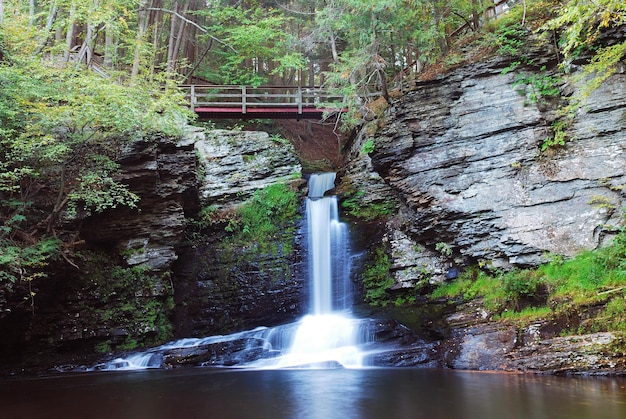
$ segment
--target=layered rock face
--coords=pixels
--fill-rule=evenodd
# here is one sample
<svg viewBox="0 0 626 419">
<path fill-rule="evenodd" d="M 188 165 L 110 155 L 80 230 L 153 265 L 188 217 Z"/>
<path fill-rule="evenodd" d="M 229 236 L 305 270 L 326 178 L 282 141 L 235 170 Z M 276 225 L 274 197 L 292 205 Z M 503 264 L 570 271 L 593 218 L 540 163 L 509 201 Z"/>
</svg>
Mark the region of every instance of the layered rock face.
<svg viewBox="0 0 626 419">
<path fill-rule="evenodd" d="M 501 72 L 509 64 L 499 58 L 460 68 L 433 80 L 418 82 L 403 96 L 390 104 L 384 122 L 375 121 L 376 129 L 363 130 L 353 145 L 343 182 L 364 193 L 364 204 L 379 202 L 391 195 L 400 204 L 398 212 L 387 221 L 379 242 L 385 245 L 391 260 L 391 273 L 395 281 L 393 288 L 412 289 L 427 278 L 432 282 L 455 277 L 464 266 L 477 265 L 487 268 L 533 267 L 545 262 L 547 253 L 568 257 L 606 244 L 612 239 L 611 227 L 622 225 L 626 190 L 626 74 L 619 71 L 588 97 L 565 130 L 568 140 L 565 145 L 541 151 L 544 140 L 553 135 L 553 122 L 559 118 L 554 103 L 529 101 L 530 86 L 519 85 L 517 75 Z M 503 321 L 495 321 L 478 300 L 457 306 L 444 302 L 451 311 L 443 316 L 442 336 L 429 353 L 429 359 L 441 366 L 461 369 L 514 370 L 562 374 L 624 374 L 624 359 L 621 353 L 612 349 L 623 341 L 621 335 L 607 332 L 560 338 L 559 332 L 577 320 L 573 318 L 536 322 L 522 329 Z M 562 96 L 568 96 L 578 88 L 571 81 L 560 85 Z M 366 155 L 364 144 L 375 144 L 373 151 Z M 547 55 L 536 57 L 548 63 Z M 419 359 L 408 364 L 420 365 Z"/>
<path fill-rule="evenodd" d="M 80 227 L 80 238 L 71 257 L 75 266 L 60 262 L 47 277 L 32 282 L 29 289 L 22 290 L 26 285 L 18 282 L 10 295 L 12 299 L 3 305 L 0 328 L 3 338 L 0 344 L 0 357 L 3 361 L 39 363 L 45 365 L 62 359 L 68 363 L 83 357 L 103 356 L 97 352 L 153 344 L 171 336 L 172 326 L 169 313 L 173 305 L 173 289 L 170 273 L 186 224 L 185 213 L 197 212 L 199 203 L 196 184 L 196 158 L 193 146 L 199 133 L 191 130 L 183 139 L 165 138 L 146 138 L 131 143 L 120 153 L 120 181 L 127 184 L 140 198 L 139 209 L 113 209 L 101 214 L 72 222 Z M 33 292 L 32 305 L 23 303 L 28 291 Z"/>
<path fill-rule="evenodd" d="M 261 325 L 270 326 L 288 322 L 303 313 L 303 279 L 299 247 L 302 237 L 297 227 L 301 221 L 293 219 L 294 232 L 274 239 L 274 243 L 250 243 L 234 249 L 226 240 L 229 220 L 239 205 L 259 190 L 277 183 L 289 183 L 296 189 L 302 185 L 300 165 L 293 147 L 287 142 L 273 138 L 264 132 L 215 130 L 210 132 L 205 140 L 197 141 L 195 146 L 199 158 L 200 192 L 203 206 L 212 208 L 218 221 L 193 236 L 179 251 L 180 258 L 174 269 L 177 335 L 182 336 L 204 336 L 243 330 Z"/>
<path fill-rule="evenodd" d="M 301 167 L 293 147 L 284 139 L 272 138 L 267 132 L 249 131 L 212 130 L 205 140 L 196 142 L 195 146 L 200 162 L 200 195 L 205 205 L 221 207 L 232 207 L 246 200 L 256 191 L 270 185 L 300 177 Z"/>
<path fill-rule="evenodd" d="M 82 225 L 81 236 L 91 243 L 95 243 L 118 249 L 128 265 L 149 267 L 153 271 L 168 272 L 177 258 L 176 249 L 183 236 L 186 223 L 185 216 L 198 211 L 199 205 L 194 144 L 205 136 L 202 131 L 189 129 L 187 133 L 181 140 L 169 139 L 138 141 L 131 143 L 119 160 L 121 167 L 120 181 L 125 184 L 140 197 L 138 210 L 124 209 L 109 211 L 86 219 Z"/>
<path fill-rule="evenodd" d="M 624 205 L 626 177 L 626 94 L 626 74 L 616 74 L 588 98 L 588 103 L 581 107 L 567 133 L 571 140 L 563 147 L 542 153 L 541 145 L 549 133 L 554 114 L 540 104 L 530 103 L 515 84 L 516 75 L 501 73 L 506 63 L 498 59 L 462 68 L 435 80 L 419 83 L 389 108 L 385 126 L 374 135 L 375 150 L 367 157 L 359 149 L 369 136 L 362 136 L 353 147 L 353 159 L 347 170 L 348 176 L 369 194 L 378 195 L 381 189 L 398 197 L 403 204 L 400 214 L 389 223 L 389 238 L 396 248 L 424 247 L 431 260 L 422 252 L 410 259 L 424 261 L 412 267 L 424 268 L 440 278 L 452 264 L 481 264 L 494 267 L 537 266 L 547 253 L 571 256 L 583 250 L 600 247 L 607 237 L 606 226 L 619 225 L 622 217 L 620 209 Z M 447 259 L 433 251 L 439 242 L 453 253 Z M 402 266 L 398 266 L 397 281 L 402 281 Z M 412 242 L 403 246 L 407 238 Z"/>
</svg>

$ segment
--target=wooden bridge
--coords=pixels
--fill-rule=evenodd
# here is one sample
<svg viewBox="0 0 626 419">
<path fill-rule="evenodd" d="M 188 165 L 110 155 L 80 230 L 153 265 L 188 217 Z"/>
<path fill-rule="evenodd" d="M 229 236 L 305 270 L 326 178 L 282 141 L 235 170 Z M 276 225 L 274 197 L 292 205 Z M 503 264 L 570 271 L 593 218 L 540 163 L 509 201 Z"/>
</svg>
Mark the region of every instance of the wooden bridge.
<svg viewBox="0 0 626 419">
<path fill-rule="evenodd" d="M 342 111 L 343 97 L 329 94 L 319 87 L 277 86 L 265 87 L 214 85 L 185 85 L 180 87 L 185 90 L 192 110 L 202 119 L 322 119 L 326 115 Z"/>
</svg>

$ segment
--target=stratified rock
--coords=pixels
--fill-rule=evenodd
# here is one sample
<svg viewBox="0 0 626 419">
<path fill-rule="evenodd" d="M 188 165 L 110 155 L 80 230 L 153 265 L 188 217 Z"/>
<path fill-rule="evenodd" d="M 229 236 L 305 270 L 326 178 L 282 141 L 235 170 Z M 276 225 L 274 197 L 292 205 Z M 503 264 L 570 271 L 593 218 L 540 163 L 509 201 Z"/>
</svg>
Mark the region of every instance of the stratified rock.
<svg viewBox="0 0 626 419">
<path fill-rule="evenodd" d="M 203 336 L 244 330 L 262 325 L 272 326 L 291 321 L 303 313 L 303 290 L 306 275 L 302 275 L 301 258 L 298 252 L 301 235 L 299 228 L 302 219 L 295 219 L 286 233 L 273 239 L 273 243 L 247 243 L 236 246 L 225 244 L 228 216 L 234 214 L 234 209 L 259 190 L 278 183 L 288 183 L 297 188 L 301 182 L 301 168 L 291 143 L 274 139 L 264 132 L 215 130 L 208 133 L 206 139 L 196 142 L 195 146 L 199 159 L 200 188 L 203 205 L 214 208 L 225 214 L 225 222 L 216 224 L 202 231 L 202 235 L 196 233 L 194 241 L 179 248 L 179 258 L 174 270 L 177 332 L 179 336 Z"/>
<path fill-rule="evenodd" d="M 161 272 L 169 272 L 173 263 L 177 258 L 176 249 L 182 239 L 186 223 L 185 214 L 196 212 L 200 206 L 197 193 L 196 160 L 193 143 L 203 136 L 201 132 L 191 130 L 181 139 L 168 138 L 146 139 L 133 142 L 123 151 L 119 161 L 121 168 L 120 182 L 128 185 L 130 190 L 140 197 L 137 210 L 123 209 L 109 210 L 102 214 L 87 218 L 83 223 L 81 234 L 88 242 L 106 245 L 117 249 L 126 259 L 126 263 L 132 266 L 139 265 Z"/>
<path fill-rule="evenodd" d="M 519 94 L 515 74 L 502 74 L 503 60 L 496 59 L 462 68 L 435 80 L 417 83 L 414 89 L 393 103 L 383 124 L 379 120 L 377 133 L 363 131 L 352 147 L 350 161 L 346 169 L 346 179 L 374 200 L 384 193 L 400 202 L 401 211 L 387 223 L 386 240 L 394 242 L 391 249 L 424 248 L 427 260 L 408 269 L 422 268 L 436 280 L 444 279 L 445 272 L 456 263 L 461 265 L 478 263 L 495 268 L 525 267 L 536 266 L 545 261 L 544 255 L 549 253 L 569 256 L 602 246 L 611 235 L 603 226 L 619 225 L 625 196 L 626 170 L 626 94 L 626 74 L 615 74 L 599 89 L 591 94 L 579 111 L 567 132 L 571 139 L 565 146 L 545 152 L 540 151 L 543 140 L 549 136 L 554 114 Z M 397 271 L 397 287 L 407 287 L 414 283 L 415 275 Z M 374 151 L 367 156 L 360 150 L 367 140 L 375 141 Z M 392 255 L 394 267 L 408 266 L 402 254 Z M 440 242 L 451 251 L 449 255 L 433 252 Z"/>
<path fill-rule="evenodd" d="M 445 338 L 436 346 L 431 354 L 431 361 L 441 366 L 455 369 L 476 370 L 490 370 L 550 374 L 623 375 L 626 370 L 626 358 L 622 350 L 624 335 L 608 332 L 568 336 L 557 336 L 559 328 L 555 328 L 552 321 L 538 321 L 530 326 L 520 327 L 505 321 L 494 321 L 490 313 L 485 310 L 479 300 L 474 302 L 460 305 L 455 312 L 447 317 L 448 330 Z"/>
<path fill-rule="evenodd" d="M 294 149 L 287 141 L 272 140 L 267 132 L 248 131 L 212 130 L 208 134 L 206 139 L 195 143 L 195 147 L 199 156 L 200 172 L 200 196 L 207 205 L 224 206 L 231 206 L 244 201 L 256 191 L 272 184 L 300 177 L 301 167 Z"/>
<path fill-rule="evenodd" d="M 605 92 L 625 90 L 626 78 L 617 76 L 593 97 L 596 108 L 607 110 L 584 115 L 584 125 L 612 126 L 611 131 L 596 129 L 594 136 L 582 135 L 554 155 L 541 154 L 539 147 L 548 133 L 540 111 L 534 106 L 525 105 L 524 100 L 514 89 L 512 75 L 461 73 L 419 87 L 396 105 L 396 116 L 377 139 L 372 161 L 389 185 L 403 198 L 410 210 L 408 234 L 430 245 L 440 242 L 450 243 L 463 257 L 473 261 L 488 261 L 494 266 L 530 266 L 539 264 L 546 252 L 571 256 L 585 249 L 592 249 L 600 245 L 599 226 L 619 223 L 619 215 L 592 203 L 597 196 L 619 208 L 623 197 L 609 186 L 624 180 L 626 138 L 619 131 L 626 124 L 615 111 L 616 101 L 626 106 L 626 96 L 618 100 Z M 583 122 L 578 117 L 572 131 L 581 132 Z"/>
</svg>

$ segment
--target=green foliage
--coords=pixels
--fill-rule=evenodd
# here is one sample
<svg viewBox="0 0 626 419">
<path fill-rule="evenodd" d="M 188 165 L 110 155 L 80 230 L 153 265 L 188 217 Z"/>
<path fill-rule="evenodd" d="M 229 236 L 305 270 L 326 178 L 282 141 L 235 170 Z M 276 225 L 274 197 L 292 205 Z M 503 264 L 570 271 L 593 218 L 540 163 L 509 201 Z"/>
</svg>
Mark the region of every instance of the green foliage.
<svg viewBox="0 0 626 419">
<path fill-rule="evenodd" d="M 119 165 L 104 156 L 97 156 L 88 156 L 92 164 L 81 168 L 81 173 L 77 179 L 78 183 L 75 190 L 68 194 L 69 201 L 68 206 L 69 217 L 75 214 L 78 204 L 90 215 L 92 213 L 100 213 L 107 209 L 119 206 L 126 206 L 130 208 L 136 208 L 139 198 L 138 196 L 130 191 L 127 186 L 114 181 L 113 176 Z"/>
<path fill-rule="evenodd" d="M 626 3 L 620 0 L 599 0 L 594 2 L 571 0 L 563 4 L 555 18 L 546 23 L 544 27 L 545 30 L 558 30 L 561 34 L 561 47 L 565 56 L 564 67 L 585 52 L 590 54 L 590 62 L 584 66 L 584 71 L 576 77 L 580 81 L 584 81 L 584 87 L 572 98 L 573 106 L 579 106 L 579 102 L 611 75 L 615 72 L 618 64 L 626 55 L 626 40 L 612 45 L 600 45 L 598 42 L 603 32 L 611 28 L 618 28 L 626 23 Z"/>
<path fill-rule="evenodd" d="M 344 193 L 341 202 L 341 208 L 350 215 L 365 221 L 371 221 L 377 219 L 391 216 L 397 209 L 397 203 L 391 198 L 384 201 L 373 201 L 367 200 L 365 191 L 359 190 L 351 190 Z"/>
<path fill-rule="evenodd" d="M 2 255 L 2 280 L 30 280 L 45 276 L 46 265 L 64 252 L 71 252 L 71 248 L 62 245 L 54 235 L 61 213 L 71 216 L 80 210 L 90 214 L 121 206 L 136 207 L 139 198 L 117 179 L 119 166 L 114 162 L 132 141 L 165 135 L 180 135 L 183 123 L 190 112 L 183 105 L 183 95 L 173 81 L 164 76 L 138 77 L 131 82 L 116 78 L 104 78 L 79 66 L 63 65 L 53 60 L 44 60 L 33 54 L 39 42 L 32 30 L 18 29 L 15 16 L 0 28 L 0 40 L 4 46 L 0 68 L 0 251 Z"/>
<path fill-rule="evenodd" d="M 431 293 L 431 298 L 459 298 L 463 300 L 482 298 L 484 306 L 499 318 L 524 322 L 540 318 L 566 316 L 583 310 L 587 307 L 604 304 L 601 313 L 576 332 L 607 330 L 626 331 L 626 324 L 624 314 L 626 310 L 626 230 L 622 229 L 616 235 L 611 245 L 599 250 L 585 252 L 567 261 L 559 257 L 555 257 L 549 262 L 534 270 L 526 269 L 491 275 L 477 269 L 470 269 L 453 282 L 441 285 Z"/>
<path fill-rule="evenodd" d="M 531 103 L 538 103 L 543 100 L 560 96 L 560 90 L 559 86 L 563 83 L 561 77 L 544 73 L 546 69 L 545 65 L 539 69 L 540 73 L 524 74 L 519 74 L 514 86 L 526 86 L 530 87 L 530 91 L 526 94 Z"/>
<path fill-rule="evenodd" d="M 208 20 L 208 34 L 225 42 L 210 55 L 214 62 L 218 63 L 219 71 L 215 72 L 215 68 L 203 70 L 210 80 L 220 84 L 237 84 L 257 86 L 267 83 L 270 76 L 275 75 L 282 76 L 291 71 L 304 68 L 304 60 L 302 54 L 294 48 L 296 40 L 295 36 L 287 30 L 293 20 L 282 13 L 280 9 L 272 9 L 264 8 L 257 4 L 252 7 L 226 6 L 208 8 L 197 12 Z M 263 62 L 276 61 L 271 71 L 263 69 Z"/>
<path fill-rule="evenodd" d="M 371 260 L 365 263 L 362 277 L 362 281 L 365 291 L 365 301 L 374 306 L 385 306 L 391 302 L 388 292 L 389 288 L 394 284 L 393 280 L 390 275 L 391 262 L 387 253 L 387 249 L 385 245 L 381 245 L 374 250 Z"/>
<path fill-rule="evenodd" d="M 363 143 L 361 150 L 362 153 L 368 155 L 374 151 L 375 147 L 375 143 L 373 139 L 371 138 L 367 140 L 367 141 Z"/>
<path fill-rule="evenodd" d="M 53 237 L 43 237 L 34 244 L 25 245 L 6 238 L 5 234 L 2 234 L 0 240 L 0 281 L 8 281 L 13 282 L 20 281 L 31 281 L 37 278 L 42 278 L 47 276 L 47 269 L 49 263 L 59 258 L 61 241 Z"/>
<path fill-rule="evenodd" d="M 298 206 L 298 197 L 297 193 L 284 184 L 274 184 L 255 192 L 251 199 L 238 208 L 236 215 L 231 221 L 227 228 L 238 242 L 245 242 L 268 243 L 279 238 L 285 231 L 291 229 L 296 218 Z"/>
<path fill-rule="evenodd" d="M 509 25 L 503 24 L 499 25 L 489 40 L 498 46 L 497 53 L 500 55 L 518 58 L 522 53 L 523 48 L 525 45 L 525 39 L 530 35 L 528 28 L 522 26 L 521 22 L 515 22 Z"/>
<path fill-rule="evenodd" d="M 552 128 L 553 136 L 546 137 L 542 143 L 541 148 L 542 151 L 545 151 L 550 148 L 560 147 L 564 146 L 568 138 L 566 131 L 566 128 L 571 124 L 571 120 L 567 115 L 564 119 L 558 120 L 552 124 Z"/>
<path fill-rule="evenodd" d="M 444 242 L 437 242 L 434 249 L 444 256 L 451 256 L 453 252 L 453 251 L 450 245 Z"/>
</svg>

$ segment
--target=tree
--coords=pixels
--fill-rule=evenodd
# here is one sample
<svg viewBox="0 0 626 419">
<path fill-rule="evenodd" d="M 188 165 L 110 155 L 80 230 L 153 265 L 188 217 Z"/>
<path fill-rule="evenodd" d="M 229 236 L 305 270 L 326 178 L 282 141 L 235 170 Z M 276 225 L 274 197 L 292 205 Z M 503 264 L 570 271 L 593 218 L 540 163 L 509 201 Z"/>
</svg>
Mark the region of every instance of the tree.
<svg viewBox="0 0 626 419">
<path fill-rule="evenodd" d="M 110 78 L 105 78 L 80 66 L 59 66 L 57 60 L 41 60 L 36 54 L 38 39 L 36 32 L 18 30 L 20 21 L 6 19 L 0 34 L 0 43 L 5 56 L 0 62 L 0 210 L 0 280 L 31 280 L 43 276 L 47 262 L 57 257 L 65 257 L 68 261 L 77 232 L 66 230 L 76 213 L 89 214 L 120 206 L 134 207 L 139 199 L 124 185 L 115 180 L 118 167 L 115 161 L 124 145 L 137 139 L 140 134 L 179 135 L 188 112 L 181 92 L 168 77 L 138 75 L 132 85 Z"/>
<path fill-rule="evenodd" d="M 576 97 L 574 101 L 578 101 L 587 95 L 615 72 L 619 63 L 626 55 L 626 41 L 619 42 L 603 46 L 600 40 L 605 32 L 609 29 L 623 27 L 626 23 L 626 3 L 620 0 L 575 1 L 571 0 L 564 5 L 559 12 L 557 17 L 548 22 L 543 28 L 553 31 L 561 31 L 561 42 L 566 65 L 574 59 L 582 55 L 590 56 L 589 63 L 585 65 L 579 78 L 587 81 L 584 89 L 581 90 L 581 97 Z"/>
</svg>

